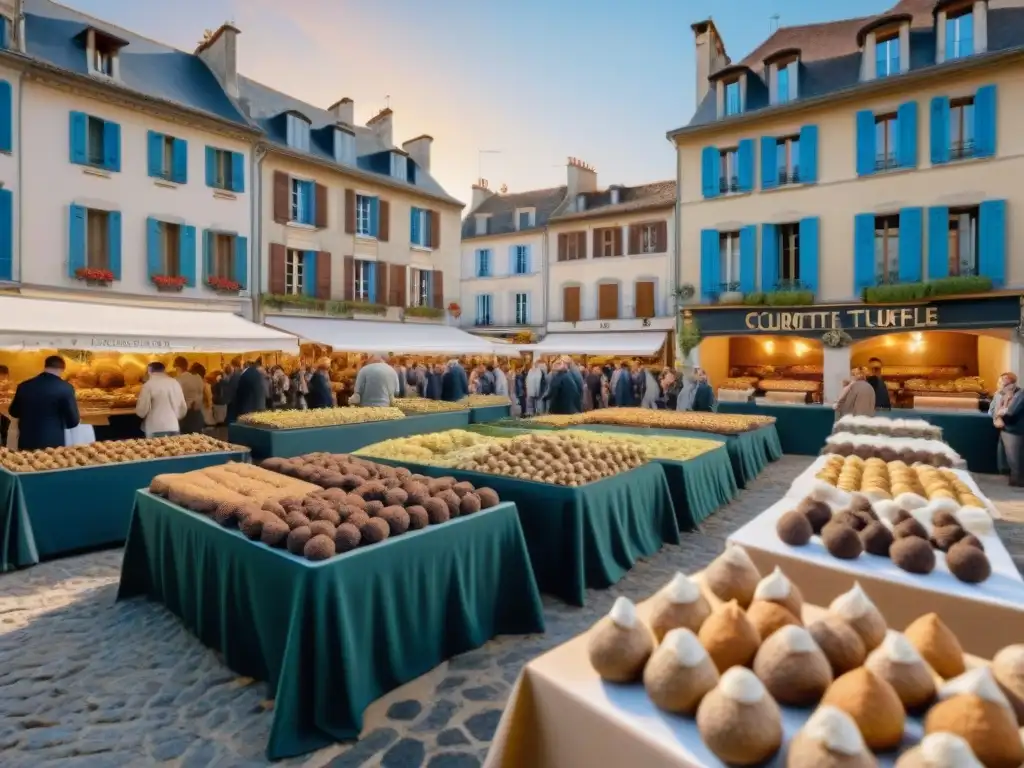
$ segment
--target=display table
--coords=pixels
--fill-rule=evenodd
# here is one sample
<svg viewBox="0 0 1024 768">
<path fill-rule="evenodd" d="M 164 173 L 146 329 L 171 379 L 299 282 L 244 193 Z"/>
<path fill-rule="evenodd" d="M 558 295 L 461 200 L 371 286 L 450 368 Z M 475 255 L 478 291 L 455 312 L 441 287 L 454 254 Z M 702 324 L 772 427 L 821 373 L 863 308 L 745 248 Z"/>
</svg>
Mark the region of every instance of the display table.
<svg viewBox="0 0 1024 768">
<path fill-rule="evenodd" d="M 497 405 L 493 406 L 475 407 L 470 409 L 470 423 L 485 423 L 510 418 L 511 405 Z"/>
<path fill-rule="evenodd" d="M 718 402 L 718 412 L 731 414 L 772 416 L 776 418 L 776 428 L 783 452 L 787 454 L 806 455 L 818 455 L 826 438 L 831 434 L 835 419 L 835 411 L 830 407 L 818 405 L 762 405 L 746 402 Z"/>
<path fill-rule="evenodd" d="M 663 468 L 671 492 L 677 520 L 680 530 L 691 531 L 718 509 L 733 500 L 738 493 L 738 486 L 727 448 L 725 444 L 687 461 L 655 460 Z"/>
<path fill-rule="evenodd" d="M 30 473 L 13 473 L 0 468 L 0 572 L 30 566 L 43 560 L 103 546 L 118 546 L 124 542 L 128 531 L 136 489 L 147 487 L 158 474 L 181 473 L 234 461 L 248 461 L 248 452 L 218 452 L 185 456 Z"/>
<path fill-rule="evenodd" d="M 412 472 L 435 477 L 452 477 L 495 490 L 501 498 L 516 503 L 536 577 L 542 592 L 555 595 L 574 605 L 583 606 L 586 588 L 606 588 L 614 584 L 642 557 L 650 556 L 659 551 L 664 543 L 679 544 L 680 538 L 671 493 L 662 467 L 655 463 L 648 463 L 626 473 L 574 488 L 488 474 L 404 462 L 394 462 L 374 457 L 373 461 L 409 468 Z"/>
<path fill-rule="evenodd" d="M 324 427 L 291 429 L 272 429 L 237 423 L 230 425 L 228 433 L 230 442 L 247 446 L 251 449 L 254 460 L 261 460 L 271 457 L 287 458 L 313 452 L 349 453 L 363 447 L 389 439 L 467 427 L 470 422 L 470 411 L 460 411 L 408 416 L 401 419 Z"/>
<path fill-rule="evenodd" d="M 903 413 L 896 411 L 892 413 L 902 415 L 906 418 L 918 418 L 923 419 L 943 430 L 943 440 L 961 455 L 971 472 L 986 474 L 998 474 L 997 457 L 999 434 L 992 422 L 992 418 L 985 413 L 977 412 L 965 412 L 955 413 L 936 411 L 926 411 L 914 409 Z"/>
<path fill-rule="evenodd" d="M 521 672 L 507 704 L 483 768 L 580 768 L 634 766 L 646 768 L 725 768 L 701 741 L 694 719 L 662 712 L 653 705 L 641 684 L 619 685 L 604 683 L 588 663 L 588 631 L 526 664 Z M 766 765 L 776 768 L 783 766 L 785 747 L 814 710 L 783 707 L 784 748 Z M 908 749 L 924 735 L 920 719 L 907 718 L 903 745 Z M 805 604 L 803 618 L 808 624 L 825 613 L 820 607 Z M 878 755 L 879 766 L 894 766 L 896 754 Z M 970 668 L 984 663 L 982 659 L 967 656 L 966 661 Z M 641 617 L 648 615 L 649 602 L 637 606 Z"/>
<path fill-rule="evenodd" d="M 515 507 L 509 503 L 316 563 L 244 538 L 238 531 L 221 527 L 213 521 L 140 490 L 127 541 L 118 599 L 144 595 L 163 604 L 208 646 L 223 654 L 226 665 L 238 674 L 267 681 L 275 701 L 267 755 L 272 760 L 306 753 L 360 734 L 364 709 L 383 694 L 429 671 L 448 658 L 478 647 L 499 634 L 544 632 L 542 607 Z"/>
</svg>

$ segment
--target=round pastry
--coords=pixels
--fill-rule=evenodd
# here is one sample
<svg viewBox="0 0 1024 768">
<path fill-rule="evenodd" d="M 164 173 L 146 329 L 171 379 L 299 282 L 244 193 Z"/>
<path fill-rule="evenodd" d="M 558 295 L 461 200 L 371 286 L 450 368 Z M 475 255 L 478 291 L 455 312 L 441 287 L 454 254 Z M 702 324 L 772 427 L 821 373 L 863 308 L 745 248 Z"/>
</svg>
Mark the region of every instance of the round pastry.
<svg viewBox="0 0 1024 768">
<path fill-rule="evenodd" d="M 991 565 L 985 552 L 969 542 L 965 538 L 951 547 L 946 556 L 946 564 L 951 573 L 958 579 L 966 583 L 975 584 L 980 583 L 988 579 L 991 574 Z M 967 538 L 975 538 L 971 536 Z"/>
<path fill-rule="evenodd" d="M 932 673 L 918 652 L 901 633 L 892 632 L 887 635 L 885 641 L 868 656 L 865 667 L 890 684 L 896 692 L 908 713 L 918 711 L 932 702 L 936 694 L 936 687 Z"/>
<path fill-rule="evenodd" d="M 762 763 L 774 755 L 781 748 L 783 734 L 780 709 L 777 704 L 754 674 L 742 667 L 733 667 L 723 674 L 717 686 L 705 695 L 697 711 L 696 722 L 698 730 L 705 744 L 720 760 L 731 765 L 747 766 Z"/>
<path fill-rule="evenodd" d="M 968 534 L 957 524 L 946 526 L 938 526 L 934 527 L 930 538 L 930 542 L 934 548 L 938 549 L 943 552 L 948 552 L 952 546 L 964 538 Z"/>
<path fill-rule="evenodd" d="M 900 539 L 908 537 L 916 537 L 927 541 L 928 537 L 928 533 L 923 524 L 914 517 L 910 517 L 895 525 L 894 530 L 894 535 L 896 539 Z"/>
<path fill-rule="evenodd" d="M 797 506 L 795 511 L 803 514 L 811 525 L 813 532 L 816 534 L 820 533 L 822 528 L 832 519 L 832 510 L 825 501 L 816 499 L 809 496 L 803 499 Z"/>
<path fill-rule="evenodd" d="M 992 672 L 1003 693 L 1014 710 L 1019 724 L 1024 727 L 1024 644 L 1006 646 L 992 658 Z"/>
<path fill-rule="evenodd" d="M 829 607 L 829 613 L 844 621 L 857 632 L 864 644 L 867 653 L 880 645 L 886 636 L 887 626 L 885 621 L 878 609 L 863 590 L 858 581 L 853 588 L 834 599 Z"/>
<path fill-rule="evenodd" d="M 762 641 L 766 639 L 784 626 L 800 626 L 801 622 L 798 618 L 780 604 L 763 600 L 755 600 L 748 609 L 746 613 L 747 618 L 754 627 Z"/>
<path fill-rule="evenodd" d="M 761 639 L 756 629 L 734 599 L 715 608 L 701 627 L 698 636 L 701 642 L 713 660 L 719 672 L 724 672 L 732 666 L 746 666 L 751 663 L 759 647 Z"/>
<path fill-rule="evenodd" d="M 811 624 L 807 629 L 830 663 L 834 676 L 839 676 L 862 665 L 866 658 L 867 652 L 860 636 L 847 622 L 835 616 L 827 616 Z"/>
<path fill-rule="evenodd" d="M 852 560 L 857 558 L 863 553 L 863 546 L 856 530 L 849 526 L 833 520 L 822 529 L 821 535 L 823 543 L 830 554 L 839 559 Z"/>
<path fill-rule="evenodd" d="M 921 616 L 909 625 L 904 631 L 905 637 L 937 674 L 948 680 L 963 674 L 966 669 L 962 648 L 956 636 L 942 621 L 937 613 L 932 612 Z"/>
<path fill-rule="evenodd" d="M 934 551 L 926 538 L 920 538 L 916 536 L 908 536 L 904 538 L 897 538 L 890 548 L 889 554 L 894 564 L 903 570 L 918 575 L 928 575 L 934 570 L 936 562 Z"/>
<path fill-rule="evenodd" d="M 888 557 L 894 538 L 892 533 L 886 525 L 879 521 L 875 521 L 865 527 L 859 534 L 864 551 L 870 554 L 883 557 Z"/>
<path fill-rule="evenodd" d="M 849 509 L 856 513 L 863 513 L 872 519 L 877 519 L 877 516 L 873 509 L 871 500 L 865 496 L 858 494 L 853 494 L 850 502 Z"/>
<path fill-rule="evenodd" d="M 783 514 L 777 522 L 776 527 L 777 534 L 781 541 L 791 546 L 804 546 L 809 542 L 814 532 L 808 517 L 796 510 L 792 510 Z"/>
<path fill-rule="evenodd" d="M 937 732 L 924 737 L 919 744 L 901 755 L 894 768 L 985 768 L 975 756 L 967 742 L 959 736 L 951 733 Z"/>
<path fill-rule="evenodd" d="M 681 573 L 676 573 L 670 582 L 652 598 L 653 607 L 650 616 L 650 626 L 657 642 L 661 642 L 671 630 L 684 627 L 695 633 L 699 631 L 701 626 L 711 613 L 711 608 L 698 585 Z"/>
<path fill-rule="evenodd" d="M 985 548 L 983 544 L 979 538 L 973 534 L 968 534 L 958 543 L 974 547 L 984 552 Z"/>
<path fill-rule="evenodd" d="M 753 670 L 779 704 L 803 707 L 817 704 L 833 680 L 830 663 L 806 629 L 796 626 L 786 626 L 777 631 L 763 642 L 754 659 Z"/>
<path fill-rule="evenodd" d="M 627 598 L 618 597 L 609 613 L 598 622 L 591 633 L 588 644 L 588 652 L 591 665 L 603 680 L 616 683 L 629 683 L 640 679 L 644 668 L 654 648 L 654 639 L 649 629 L 638 618 L 635 606 Z"/>
<path fill-rule="evenodd" d="M 896 747 L 902 742 L 905 720 L 905 713 L 902 704 L 893 687 L 866 668 L 862 667 L 845 674 L 834 681 L 823 697 L 822 703 L 834 706 L 845 712 L 855 721 L 867 745 L 873 750 L 885 751 Z"/>
<path fill-rule="evenodd" d="M 713 594 L 723 601 L 736 600 L 743 609 L 750 605 L 761 575 L 745 550 L 738 546 L 727 546 L 724 552 L 711 563 L 704 572 L 703 577 L 704 583 Z"/>
<path fill-rule="evenodd" d="M 776 567 L 770 574 L 759 581 L 754 594 L 754 601 L 768 601 L 782 606 L 798 619 L 802 616 L 803 604 L 803 597 L 799 590 L 784 574 L 780 568 Z"/>
<path fill-rule="evenodd" d="M 877 768 L 877 761 L 867 748 L 855 722 L 843 710 L 830 706 L 822 706 L 815 711 L 789 744 L 785 768 Z"/>
<path fill-rule="evenodd" d="M 856 513 L 849 509 L 836 513 L 833 517 L 831 523 L 835 524 L 837 523 L 852 528 L 856 531 L 863 529 L 872 520 L 869 518 L 865 519 L 865 517 Z"/>
<path fill-rule="evenodd" d="M 692 716 L 703 698 L 718 683 L 719 674 L 712 660 L 691 630 L 686 628 L 677 628 L 669 631 L 661 645 L 654 651 L 643 672 L 644 686 L 652 702 L 662 710 L 677 714 Z"/>
</svg>

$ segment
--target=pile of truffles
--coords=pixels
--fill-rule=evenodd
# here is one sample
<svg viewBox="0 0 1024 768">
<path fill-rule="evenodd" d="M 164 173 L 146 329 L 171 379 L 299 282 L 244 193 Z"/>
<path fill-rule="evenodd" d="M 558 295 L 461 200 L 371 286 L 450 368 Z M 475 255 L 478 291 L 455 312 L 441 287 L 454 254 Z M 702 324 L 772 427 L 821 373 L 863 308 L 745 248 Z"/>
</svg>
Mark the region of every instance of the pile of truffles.
<svg viewBox="0 0 1024 768">
<path fill-rule="evenodd" d="M 833 433 L 847 433 L 857 435 L 878 435 L 890 437 L 923 439 L 941 441 L 943 433 L 941 428 L 931 424 L 924 420 L 847 415 L 841 418 L 834 426 Z"/>
<path fill-rule="evenodd" d="M 891 752 L 903 746 L 907 716 L 924 716 L 926 740 L 898 759 L 900 768 L 929 768 L 954 765 L 1016 768 L 1024 759 L 1024 745 L 1016 728 L 1024 724 L 1024 645 L 1008 647 L 996 655 L 991 666 L 968 672 L 960 642 L 935 613 L 918 618 L 902 634 L 889 630 L 882 615 L 858 584 L 832 602 L 824 616 L 804 627 L 800 592 L 778 569 L 763 579 L 742 549 L 732 547 L 710 565 L 700 586 L 679 573 L 645 605 L 644 616 L 627 598 L 619 598 L 608 615 L 596 624 L 588 636 L 588 657 L 600 678 L 623 686 L 642 683 L 652 704 L 666 712 L 693 719 L 703 742 L 724 764 L 755 765 L 771 760 L 783 748 L 782 707 L 816 708 L 789 743 L 785 765 L 797 768 L 870 768 L 877 765 L 873 752 Z"/>
<path fill-rule="evenodd" d="M 600 424 L 649 427 L 665 429 L 678 429 L 728 435 L 734 435 L 760 428 L 776 422 L 774 417 L 755 415 L 748 415 L 702 412 L 688 412 L 616 407 L 589 411 L 582 415 L 584 422 L 590 424 Z"/>
<path fill-rule="evenodd" d="M 959 507 L 974 507 L 984 509 L 985 504 L 953 470 L 922 464 L 909 466 L 902 460 L 886 461 L 877 457 L 865 459 L 855 456 L 842 457 L 832 454 L 826 456 L 821 467 L 815 474 L 815 479 L 835 488 L 840 493 L 828 494 L 830 500 L 836 503 L 849 502 L 847 494 L 859 492 L 873 501 L 893 500 L 905 508 L 923 507 L 933 502 L 942 502 L 938 508 L 954 511 Z"/>
<path fill-rule="evenodd" d="M 532 434 L 515 438 L 511 441 L 490 446 L 474 456 L 456 464 L 456 469 L 479 472 L 572 487 L 576 487 L 628 471 L 646 462 L 648 457 L 643 448 L 624 442 L 595 442 L 571 436 L 554 434 L 550 435 Z"/>
<path fill-rule="evenodd" d="M 964 466 L 963 458 L 947 444 L 936 440 L 888 437 L 877 435 L 860 435 L 844 432 L 828 436 L 822 454 L 835 454 L 841 456 L 856 456 L 863 459 L 877 457 L 886 462 L 901 460 L 908 464 L 923 463 L 938 467 Z"/>
<path fill-rule="evenodd" d="M 964 513 L 965 507 L 956 513 L 928 506 L 908 511 L 894 501 L 880 501 L 873 504 L 863 495 L 853 495 L 847 507 L 834 512 L 830 504 L 813 494 L 806 497 L 779 518 L 776 524 L 777 535 L 786 544 L 796 547 L 808 546 L 816 534 L 829 553 L 839 559 L 854 560 L 865 554 L 890 558 L 895 565 L 908 573 L 926 576 L 934 570 L 938 560 L 936 550 L 943 553 L 948 571 L 963 583 L 979 584 L 991 576 L 991 566 L 982 542 L 969 528 L 980 529 L 972 523 L 976 518 Z M 985 512 L 986 521 L 979 527 L 992 526 Z"/>
<path fill-rule="evenodd" d="M 438 413 L 465 410 L 468 406 L 462 403 L 450 402 L 419 397 L 408 397 L 404 398 L 393 398 L 391 405 L 398 408 L 405 414 L 421 414 Z"/>
<path fill-rule="evenodd" d="M 350 407 L 323 408 L 304 410 L 273 410 L 250 413 L 242 416 L 238 419 L 239 423 L 257 427 L 272 429 L 289 429 L 312 428 L 394 420 L 404 418 L 405 414 L 399 408 L 391 407 Z"/>
<path fill-rule="evenodd" d="M 235 446 L 202 434 L 186 434 L 173 436 L 97 442 L 85 445 L 68 446 L 26 451 L 13 451 L 0 447 L 0 465 L 11 472 L 22 473 L 84 467 L 217 452 L 235 452 L 248 451 L 246 447 Z"/>
</svg>

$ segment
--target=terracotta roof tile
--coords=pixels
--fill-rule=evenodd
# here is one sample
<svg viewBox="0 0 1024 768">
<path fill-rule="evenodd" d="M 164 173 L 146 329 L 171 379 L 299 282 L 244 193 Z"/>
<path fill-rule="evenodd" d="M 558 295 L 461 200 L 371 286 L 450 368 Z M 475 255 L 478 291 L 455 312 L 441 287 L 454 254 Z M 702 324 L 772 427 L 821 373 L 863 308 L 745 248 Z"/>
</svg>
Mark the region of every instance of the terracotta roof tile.
<svg viewBox="0 0 1024 768">
<path fill-rule="evenodd" d="M 578 212 L 574 210 L 575 200 L 566 199 L 552 215 L 551 220 L 562 221 L 583 218 L 590 218 L 664 208 L 674 206 L 676 199 L 676 181 L 662 181 L 632 187 L 620 186 L 619 196 L 620 202 L 612 205 L 610 188 L 586 195 L 586 210 Z"/>
<path fill-rule="evenodd" d="M 470 212 L 463 221 L 462 230 L 463 239 L 477 238 L 475 213 L 489 214 L 488 231 L 484 236 L 510 234 L 518 231 L 515 220 L 515 210 L 523 208 L 534 208 L 536 212 L 534 229 L 543 228 L 551 215 L 565 198 L 566 186 L 558 187 L 505 194 L 495 194 L 485 200 L 475 209 Z"/>
</svg>

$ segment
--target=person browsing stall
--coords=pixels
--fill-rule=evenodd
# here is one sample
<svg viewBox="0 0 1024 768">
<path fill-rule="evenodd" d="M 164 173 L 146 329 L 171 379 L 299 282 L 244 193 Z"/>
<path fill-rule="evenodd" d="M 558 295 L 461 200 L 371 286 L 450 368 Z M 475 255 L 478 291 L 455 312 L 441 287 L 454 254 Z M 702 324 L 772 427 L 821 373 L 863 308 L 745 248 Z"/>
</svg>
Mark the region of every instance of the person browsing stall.
<svg viewBox="0 0 1024 768">
<path fill-rule="evenodd" d="M 1000 403 L 995 413 L 994 425 L 1001 430 L 1000 438 L 1009 474 L 1009 485 L 1016 487 L 1024 486 L 1024 391 L 1018 386 L 1017 377 L 1011 372 L 1003 373 L 1000 378 L 1006 385 L 1000 392 L 1001 396 Z"/>
<path fill-rule="evenodd" d="M 856 368 L 851 371 L 851 381 L 842 391 L 835 404 L 835 415 L 837 420 L 847 415 L 862 416 L 869 416 L 874 415 L 876 403 L 875 390 L 866 380 L 868 374 L 864 368 Z"/>
<path fill-rule="evenodd" d="M 358 405 L 369 407 L 385 407 L 390 406 L 392 399 L 398 395 L 400 388 L 399 376 L 395 369 L 383 361 L 381 355 L 373 355 L 359 371 L 355 380 L 354 392 L 358 399 Z"/>
<path fill-rule="evenodd" d="M 67 364 L 60 356 L 49 356 L 44 363 L 44 371 L 37 376 L 19 384 L 9 408 L 10 418 L 18 420 L 18 450 L 34 450 L 65 446 L 65 431 L 79 426 L 80 418 L 74 388 L 62 378 Z"/>
<path fill-rule="evenodd" d="M 149 377 L 140 391 L 135 413 L 143 420 L 143 430 L 147 438 L 174 435 L 179 434 L 179 423 L 186 415 L 188 408 L 181 386 L 178 381 L 167 375 L 164 363 L 154 362 L 148 366 Z"/>
</svg>

